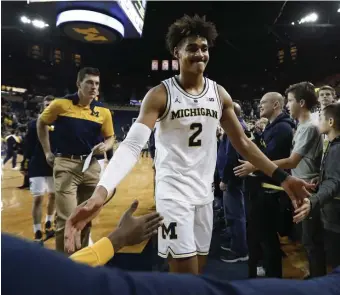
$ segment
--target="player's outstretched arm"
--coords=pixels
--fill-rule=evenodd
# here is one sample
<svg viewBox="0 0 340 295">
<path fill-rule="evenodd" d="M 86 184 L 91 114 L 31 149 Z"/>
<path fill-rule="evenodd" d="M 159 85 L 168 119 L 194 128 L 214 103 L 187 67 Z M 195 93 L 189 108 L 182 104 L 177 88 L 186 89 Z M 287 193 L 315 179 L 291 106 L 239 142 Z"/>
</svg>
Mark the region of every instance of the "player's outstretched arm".
<svg viewBox="0 0 340 295">
<path fill-rule="evenodd" d="M 121 180 L 126 176 L 136 163 L 142 149 L 145 145 L 149 138 L 156 122 L 165 109 L 167 96 L 165 87 L 162 84 L 151 89 L 146 95 L 142 103 L 139 115 L 136 121 L 130 129 L 125 140 L 120 145 L 114 154 L 107 167 L 92 197 L 102 198 L 104 202 L 109 194 L 110 196 Z"/>
<path fill-rule="evenodd" d="M 121 143 L 111 159 L 93 194 L 86 204 L 78 206 L 72 213 L 66 222 L 64 240 L 65 249 L 68 253 L 74 249 L 74 235 L 85 227 L 87 223 L 94 219 L 100 212 L 107 197 L 112 195 L 117 186 L 126 176 L 136 163 L 142 149 L 149 138 L 156 121 L 163 113 L 166 105 L 167 96 L 165 87 L 162 84 L 148 91 L 143 101 L 139 115 L 136 121 L 132 126 L 125 140 Z"/>
<path fill-rule="evenodd" d="M 299 179 L 292 177 L 291 176 L 268 159 L 245 134 L 241 125 L 238 120 L 234 110 L 231 98 L 227 92 L 223 87 L 218 85 L 219 94 L 223 107 L 223 111 L 221 121 L 221 125 L 234 147 L 242 156 L 256 167 L 267 175 L 271 177 L 283 187 L 289 196 L 294 201 L 294 205 L 296 205 L 295 200 L 301 202 L 303 199 L 310 196 L 310 195 L 305 188 L 312 189 L 314 186 Z"/>
</svg>

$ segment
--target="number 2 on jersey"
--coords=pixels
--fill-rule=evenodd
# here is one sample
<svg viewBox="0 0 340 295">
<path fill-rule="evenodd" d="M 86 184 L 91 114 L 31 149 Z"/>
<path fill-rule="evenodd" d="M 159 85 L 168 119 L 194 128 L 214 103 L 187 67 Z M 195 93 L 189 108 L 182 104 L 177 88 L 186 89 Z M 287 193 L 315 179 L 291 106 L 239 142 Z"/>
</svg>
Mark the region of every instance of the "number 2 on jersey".
<svg viewBox="0 0 340 295">
<path fill-rule="evenodd" d="M 196 130 L 189 138 L 189 147 L 197 147 L 201 146 L 201 140 L 197 138 L 202 131 L 202 124 L 200 123 L 194 123 L 190 125 L 190 129 L 192 130 Z"/>
</svg>

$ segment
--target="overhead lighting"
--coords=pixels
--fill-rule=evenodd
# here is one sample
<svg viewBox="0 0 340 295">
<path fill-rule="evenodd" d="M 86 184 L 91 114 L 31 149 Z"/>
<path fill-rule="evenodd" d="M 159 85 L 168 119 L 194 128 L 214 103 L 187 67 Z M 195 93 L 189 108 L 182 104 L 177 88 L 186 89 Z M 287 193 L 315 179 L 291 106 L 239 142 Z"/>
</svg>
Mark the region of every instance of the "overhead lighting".
<svg viewBox="0 0 340 295">
<path fill-rule="evenodd" d="M 299 20 L 298 24 L 299 22 L 299 24 L 306 23 L 310 23 L 314 22 L 318 19 L 318 15 L 316 13 L 312 13 Z"/>
<path fill-rule="evenodd" d="M 291 25 L 295 25 L 295 22 L 292 22 Z"/>
<path fill-rule="evenodd" d="M 25 16 L 22 16 L 20 19 L 22 23 L 28 24 L 31 23 L 31 20 Z"/>
<path fill-rule="evenodd" d="M 46 27 L 50 26 L 44 22 L 40 20 L 35 19 L 35 20 L 32 21 L 33 26 L 37 28 L 42 29 L 45 27 Z"/>
<path fill-rule="evenodd" d="M 336 11 L 339 13 L 340 13 L 340 8 Z"/>
<path fill-rule="evenodd" d="M 22 23 L 27 24 L 32 24 L 35 28 L 42 29 L 46 27 L 50 27 L 48 26 L 50 25 L 41 20 L 35 19 L 32 20 L 25 16 L 22 16 L 20 19 Z"/>
</svg>

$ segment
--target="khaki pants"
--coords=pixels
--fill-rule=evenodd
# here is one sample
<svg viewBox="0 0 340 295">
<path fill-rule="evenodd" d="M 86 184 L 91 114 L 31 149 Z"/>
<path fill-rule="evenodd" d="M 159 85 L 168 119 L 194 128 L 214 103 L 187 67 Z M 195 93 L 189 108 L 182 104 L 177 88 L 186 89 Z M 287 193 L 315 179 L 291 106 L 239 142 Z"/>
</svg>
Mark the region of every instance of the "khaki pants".
<svg viewBox="0 0 340 295">
<path fill-rule="evenodd" d="M 56 204 L 56 211 L 57 215 L 56 222 L 56 250 L 64 253 L 64 230 L 66 221 L 76 207 L 78 205 L 90 198 L 99 180 L 100 173 L 101 169 L 97 159 L 93 158 L 89 167 L 83 174 L 82 169 L 84 164 L 84 160 L 68 159 L 69 158 L 56 157 L 53 170 L 54 177 Z M 82 248 L 88 246 L 91 224 L 89 223 L 81 233 L 81 238 Z"/>
</svg>

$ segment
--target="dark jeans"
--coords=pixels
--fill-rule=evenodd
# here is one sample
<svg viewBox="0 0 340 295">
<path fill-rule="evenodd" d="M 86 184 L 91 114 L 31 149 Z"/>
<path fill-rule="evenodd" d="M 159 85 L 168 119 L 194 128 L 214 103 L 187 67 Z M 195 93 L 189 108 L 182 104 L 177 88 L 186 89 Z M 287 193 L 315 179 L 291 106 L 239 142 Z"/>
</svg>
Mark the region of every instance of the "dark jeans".
<svg viewBox="0 0 340 295">
<path fill-rule="evenodd" d="M 230 246 L 231 250 L 236 253 L 242 255 L 248 255 L 248 249 L 246 235 L 246 218 L 244 202 L 244 198 L 243 194 L 242 187 L 228 187 L 227 191 L 223 191 L 223 199 L 225 218 L 230 230 L 231 243 Z"/>
<path fill-rule="evenodd" d="M 326 266 L 326 256 L 324 248 L 324 232 L 323 225 L 321 220 L 320 211 L 314 211 L 312 216 L 302 221 L 302 242 L 307 254 L 309 262 L 310 277 L 316 277 L 323 276 L 327 273 Z"/>
<path fill-rule="evenodd" d="M 250 207 L 248 229 L 248 245 L 249 249 L 248 274 L 250 278 L 257 277 L 257 266 L 261 257 L 263 259 L 267 277 L 273 277 L 282 278 L 282 257 L 278 233 L 280 230 L 281 216 L 280 199 L 283 192 L 265 191 L 259 188 L 257 192 L 253 191 L 250 197 Z"/>
<path fill-rule="evenodd" d="M 17 156 L 17 152 L 15 151 L 7 151 L 7 154 L 3 162 L 3 166 L 4 165 L 12 158 L 12 167 L 15 168 L 16 166 Z"/>
<path fill-rule="evenodd" d="M 325 247 L 327 259 L 327 263 L 334 269 L 339 266 L 340 266 L 340 233 L 332 232 L 324 229 Z"/>
</svg>

